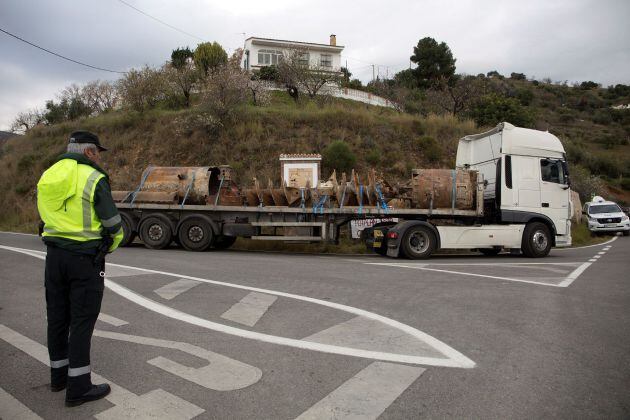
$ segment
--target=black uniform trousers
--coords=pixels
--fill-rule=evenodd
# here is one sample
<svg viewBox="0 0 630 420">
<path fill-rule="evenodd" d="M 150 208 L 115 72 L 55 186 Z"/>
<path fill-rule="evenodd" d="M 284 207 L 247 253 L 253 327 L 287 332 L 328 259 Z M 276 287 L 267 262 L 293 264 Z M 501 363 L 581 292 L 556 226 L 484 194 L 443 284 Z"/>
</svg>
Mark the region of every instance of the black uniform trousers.
<svg viewBox="0 0 630 420">
<path fill-rule="evenodd" d="M 104 287 L 104 261 L 96 264 L 92 255 L 81 254 L 49 245 L 46 259 L 45 278 L 48 330 L 48 347 L 51 364 L 51 385 L 61 385 L 67 382 L 66 394 L 69 399 L 80 396 L 91 389 L 90 347 L 92 334 L 100 310 Z"/>
</svg>

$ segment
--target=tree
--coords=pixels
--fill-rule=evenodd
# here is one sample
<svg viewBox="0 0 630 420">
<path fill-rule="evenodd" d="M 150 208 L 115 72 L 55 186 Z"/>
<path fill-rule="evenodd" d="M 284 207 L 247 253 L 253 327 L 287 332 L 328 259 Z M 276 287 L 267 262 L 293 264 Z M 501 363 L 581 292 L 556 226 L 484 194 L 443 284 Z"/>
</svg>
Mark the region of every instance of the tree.
<svg viewBox="0 0 630 420">
<path fill-rule="evenodd" d="M 16 133 L 23 134 L 37 125 L 45 121 L 44 115 L 42 111 L 35 109 L 31 109 L 26 111 L 25 111 L 18 114 L 13 121 L 10 127 L 10 131 Z"/>
<path fill-rule="evenodd" d="M 171 56 L 171 62 L 172 66 L 178 69 L 184 68 L 188 62 L 192 60 L 194 55 L 192 51 L 187 47 L 185 48 L 178 48 L 172 51 Z"/>
<path fill-rule="evenodd" d="M 159 102 L 165 98 L 164 79 L 162 72 L 146 66 L 139 70 L 133 69 L 126 73 L 125 76 L 118 80 L 117 87 L 120 96 L 124 106 L 137 111 L 141 112 L 147 109 L 154 108 Z"/>
<path fill-rule="evenodd" d="M 413 89 L 418 87 L 418 83 L 416 78 L 416 74 L 414 69 L 406 69 L 399 72 L 394 75 L 394 79 L 395 83 L 402 87 L 409 89 Z"/>
<path fill-rule="evenodd" d="M 187 61 L 179 67 L 177 67 L 173 64 L 165 64 L 162 70 L 167 83 L 171 90 L 177 94 L 183 96 L 183 105 L 188 108 L 190 105 L 190 95 L 200 76 L 199 72 L 191 61 Z"/>
<path fill-rule="evenodd" d="M 245 104 L 247 100 L 249 78 L 247 73 L 241 69 L 236 59 L 231 61 L 218 67 L 208 76 L 202 90 L 202 106 L 207 109 L 223 124 L 233 119 L 236 115 L 238 108 Z"/>
<path fill-rule="evenodd" d="M 585 81 L 580 84 L 580 89 L 584 90 L 588 90 L 600 87 L 601 86 L 597 83 L 592 81 Z"/>
<path fill-rule="evenodd" d="M 526 80 L 526 77 L 524 73 L 520 73 L 512 72 L 510 76 L 511 79 L 516 80 Z"/>
<path fill-rule="evenodd" d="M 527 108 L 523 107 L 517 99 L 505 97 L 497 94 L 490 94 L 482 97 L 472 108 L 469 114 L 476 122 L 479 126 L 492 126 L 504 121 L 509 122 L 517 126 L 524 127 L 532 127 L 534 123 L 533 117 Z"/>
<path fill-rule="evenodd" d="M 300 91 L 306 93 L 312 100 L 326 84 L 332 84 L 339 85 L 340 77 L 338 73 L 320 65 L 311 65 L 309 58 L 309 51 L 304 49 L 295 49 L 287 53 L 278 65 L 278 71 L 280 79 L 285 85 L 290 94 L 297 101 Z"/>
<path fill-rule="evenodd" d="M 271 100 L 271 96 L 269 90 L 269 81 L 263 78 L 259 71 L 258 73 L 253 74 L 248 83 L 247 87 L 252 96 L 253 103 L 257 106 L 264 106 L 269 104 Z"/>
<path fill-rule="evenodd" d="M 350 172 L 356 163 L 356 157 L 346 142 L 337 139 L 328 145 L 323 152 L 323 160 L 328 168 L 331 170 L 335 169 L 339 172 Z"/>
<path fill-rule="evenodd" d="M 93 113 L 99 113 L 106 112 L 113 109 L 118 99 L 115 85 L 112 82 L 96 80 L 88 83 L 81 90 L 81 97 L 84 103 L 91 109 Z"/>
<path fill-rule="evenodd" d="M 228 55 L 221 45 L 216 42 L 206 42 L 204 43 L 200 43 L 195 50 L 193 56 L 195 65 L 202 70 L 205 76 L 218 68 L 227 62 Z"/>
<path fill-rule="evenodd" d="M 349 70 L 349 69 L 345 67 L 341 67 L 340 70 L 343 76 L 342 75 L 344 84 L 345 83 L 348 83 L 350 80 L 350 76 L 351 78 L 352 74 Z"/>
<path fill-rule="evenodd" d="M 487 77 L 491 78 L 495 78 L 502 79 L 505 77 L 498 72 L 499 71 L 493 70 L 488 72 L 487 73 Z"/>
<path fill-rule="evenodd" d="M 455 73 L 455 64 L 456 60 L 447 44 L 444 42 L 439 43 L 434 39 L 430 37 L 426 37 L 418 41 L 418 45 L 414 47 L 414 53 L 409 59 L 418 65 L 414 72 L 418 85 L 425 88 L 434 85 L 442 80 L 450 80 Z"/>
<path fill-rule="evenodd" d="M 457 115 L 470 109 L 471 104 L 484 94 L 486 88 L 483 80 L 473 76 L 465 76 L 463 77 L 458 77 L 450 84 L 446 83 L 434 89 L 427 90 L 427 101 L 431 104 L 435 105 L 443 111 L 449 112 L 453 115 Z"/>
</svg>

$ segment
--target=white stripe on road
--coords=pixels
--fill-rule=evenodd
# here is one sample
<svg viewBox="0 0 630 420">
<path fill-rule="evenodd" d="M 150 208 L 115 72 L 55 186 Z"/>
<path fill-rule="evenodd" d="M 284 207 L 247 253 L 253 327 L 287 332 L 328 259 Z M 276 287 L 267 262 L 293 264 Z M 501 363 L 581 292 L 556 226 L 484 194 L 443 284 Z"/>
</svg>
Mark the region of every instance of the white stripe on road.
<svg viewBox="0 0 630 420">
<path fill-rule="evenodd" d="M 26 406 L 5 391 L 4 389 L 0 388 L 0 419 L 38 420 L 42 418 L 36 414 Z"/>
<path fill-rule="evenodd" d="M 609 240 L 602 243 L 596 244 L 577 247 L 556 248 L 553 249 L 553 251 L 562 251 L 573 250 L 589 248 L 594 247 L 603 246 L 609 244 L 610 244 L 616 240 L 617 240 L 618 236 L 614 236 L 613 238 Z"/>
<path fill-rule="evenodd" d="M 141 396 L 137 395 L 101 376 L 92 371 L 91 376 L 93 382 L 98 383 L 108 382 L 111 387 L 111 393 L 104 398 L 116 406 L 96 415 L 99 419 L 142 418 L 150 418 L 159 417 L 160 414 L 166 418 L 190 419 L 206 411 L 195 405 L 161 389 L 157 389 Z M 0 323 L 0 338 L 15 347 L 49 367 L 48 352 L 45 346 L 26 337 L 4 325 Z"/>
<path fill-rule="evenodd" d="M 585 262 L 568 275 L 563 281 L 558 284 L 558 287 L 567 287 L 581 275 L 592 263 L 590 262 Z"/>
<path fill-rule="evenodd" d="M 598 259 L 601 258 L 601 255 L 596 255 L 592 258 Z"/>
<path fill-rule="evenodd" d="M 475 362 L 453 348 L 431 336 L 419 330 L 401 322 L 361 309 L 329 301 L 283 292 L 206 279 L 161 271 L 116 264 L 109 264 L 109 266 L 144 271 L 144 272 L 194 280 L 210 284 L 263 293 L 284 297 L 328 307 L 377 321 L 396 329 L 430 345 L 441 353 L 446 358 L 421 357 L 370 351 L 339 346 L 322 344 L 284 337 L 276 336 L 237 328 L 214 322 L 180 311 L 147 298 L 124 287 L 106 278 L 105 286 L 121 296 L 145 308 L 177 320 L 212 330 L 244 338 L 302 349 L 393 362 L 463 368 L 475 368 Z M 40 259 L 45 259 L 45 253 L 31 250 L 0 245 L 0 249 L 28 254 Z"/>
<path fill-rule="evenodd" d="M 603 255 L 607 252 L 603 251 L 602 252 L 598 252 L 598 255 Z"/>
<path fill-rule="evenodd" d="M 376 419 L 426 370 L 422 368 L 382 362 L 374 362 L 351 378 L 299 416 L 298 420 L 339 419 Z"/>
<path fill-rule="evenodd" d="M 437 272 L 467 276 L 486 278 L 509 281 L 541 285 L 546 286 L 554 287 L 558 287 L 558 285 L 553 283 L 548 283 L 540 282 L 529 280 L 506 277 L 488 275 L 472 273 L 468 273 L 449 270 L 429 268 L 424 266 L 405 264 L 407 263 L 364 263 L 370 265 L 375 265 L 397 267 L 430 271 Z"/>
<path fill-rule="evenodd" d="M 259 381 L 263 374 L 258 368 L 188 343 L 117 333 L 108 331 L 94 330 L 94 336 L 99 337 L 145 345 L 178 350 L 208 361 L 209 364 L 200 368 L 193 368 L 183 365 L 161 356 L 148 361 L 148 363 L 180 377 L 209 389 L 220 391 L 227 391 L 245 388 Z"/>
<path fill-rule="evenodd" d="M 100 314 L 99 312 L 98 320 L 109 324 L 117 327 L 120 326 L 129 324 L 128 322 L 112 316 L 101 312 Z"/>
<path fill-rule="evenodd" d="M 272 304 L 277 300 L 277 296 L 276 296 L 254 292 L 250 292 L 237 303 L 233 305 L 230 309 L 221 315 L 222 318 L 253 327 L 258 321 L 267 311 Z"/>
<path fill-rule="evenodd" d="M 596 262 L 597 260 L 593 258 L 588 260 L 590 261 L 588 262 Z"/>
<path fill-rule="evenodd" d="M 179 279 L 154 290 L 154 292 L 164 299 L 170 300 L 174 298 L 180 294 L 185 292 L 200 284 L 200 282 L 194 280 L 186 279 Z"/>
</svg>

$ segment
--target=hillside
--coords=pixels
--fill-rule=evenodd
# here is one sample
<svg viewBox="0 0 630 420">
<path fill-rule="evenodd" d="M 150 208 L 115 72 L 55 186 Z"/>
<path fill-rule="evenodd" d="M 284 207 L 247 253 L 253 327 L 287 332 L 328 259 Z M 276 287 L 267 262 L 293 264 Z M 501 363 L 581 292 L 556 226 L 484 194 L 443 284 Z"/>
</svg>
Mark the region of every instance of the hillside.
<svg viewBox="0 0 630 420">
<path fill-rule="evenodd" d="M 110 151 L 103 155 L 103 165 L 111 176 L 113 189 L 131 189 L 136 186 L 142 172 L 148 165 L 167 166 L 204 166 L 214 164 L 228 164 L 236 169 L 241 185 L 248 185 L 252 177 L 279 182 L 278 154 L 283 153 L 323 153 L 332 141 L 343 140 L 357 157 L 355 168 L 361 172 L 372 166 L 384 172 L 386 178 L 392 182 L 406 179 L 414 167 L 453 167 L 458 139 L 464 135 L 483 131 L 494 124 L 476 125 L 473 113 L 462 113 L 459 117 L 394 111 L 344 100 L 312 101 L 296 104 L 285 93 L 275 92 L 269 106 L 259 107 L 249 104 L 239 110 L 234 121 L 223 126 L 199 107 L 177 110 L 154 109 L 143 112 L 121 110 L 32 129 L 25 136 L 13 138 L 0 147 L 0 192 L 5 201 L 0 210 L 0 229 L 33 231 L 36 218 L 35 185 L 41 173 L 64 149 L 69 133 L 76 129 L 96 131 Z M 522 112 L 527 112 L 535 128 L 546 129 L 559 136 L 566 147 L 575 182 L 592 182 L 591 173 L 601 176 L 607 189 L 604 193 L 625 204 L 630 203 L 629 182 L 630 177 L 629 110 L 613 111 L 610 105 L 628 98 L 610 98 L 610 89 L 587 89 L 519 80 L 501 79 L 493 82 L 501 85 L 506 97 L 521 98 Z M 327 177 L 331 169 L 324 160 L 322 176 Z"/>
<path fill-rule="evenodd" d="M 236 169 L 241 185 L 248 185 L 253 175 L 265 181 L 269 177 L 278 185 L 280 176 L 278 157 L 279 153 L 321 153 L 333 140 L 344 140 L 357 156 L 356 170 L 362 171 L 373 165 L 384 172 L 387 179 L 395 181 L 409 177 L 411 168 L 449 166 L 453 165 L 458 138 L 476 131 L 474 123 L 450 117 L 419 117 L 339 99 L 324 107 L 311 103 L 298 107 L 283 94 L 277 94 L 271 106 L 265 108 L 249 106 L 242 110 L 237 121 L 228 127 L 216 128 L 206 115 L 195 110 L 166 111 L 154 110 L 143 113 L 116 111 L 81 120 L 34 128 L 23 138 L 9 140 L 0 151 L 0 193 L 6 200 L 0 210 L 0 230 L 14 229 L 32 231 L 36 219 L 35 186 L 41 173 L 64 150 L 69 132 L 81 128 L 96 132 L 110 151 L 103 154 L 103 166 L 111 175 L 113 189 L 130 189 L 135 187 L 147 165 L 169 166 L 204 166 L 212 164 L 228 164 Z M 327 177 L 330 169 L 323 162 L 323 176 Z"/>
</svg>

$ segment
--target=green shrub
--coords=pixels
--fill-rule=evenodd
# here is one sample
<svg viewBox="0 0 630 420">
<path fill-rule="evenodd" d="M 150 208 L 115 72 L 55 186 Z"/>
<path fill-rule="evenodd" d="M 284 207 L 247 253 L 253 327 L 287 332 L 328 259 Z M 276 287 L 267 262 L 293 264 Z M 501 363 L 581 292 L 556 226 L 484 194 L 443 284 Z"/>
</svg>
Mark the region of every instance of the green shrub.
<svg viewBox="0 0 630 420">
<path fill-rule="evenodd" d="M 436 162 L 441 159 L 443 154 L 442 149 L 440 145 L 433 137 L 429 136 L 423 136 L 415 140 L 415 145 L 425 157 L 429 162 Z"/>
<path fill-rule="evenodd" d="M 620 184 L 621 188 L 625 190 L 630 191 L 630 178 L 622 178 L 620 182 Z"/>
<path fill-rule="evenodd" d="M 517 99 L 501 96 L 497 94 L 491 94 L 483 97 L 475 104 L 470 112 L 470 116 L 481 126 L 492 126 L 504 121 L 506 121 L 517 126 L 524 127 L 533 127 L 534 123 L 534 119 L 532 113 L 525 107 L 523 107 Z"/>
<path fill-rule="evenodd" d="M 379 164 L 381 156 L 381 152 L 377 149 L 373 149 L 368 152 L 366 156 L 366 160 L 370 165 L 375 166 Z"/>
<path fill-rule="evenodd" d="M 17 167 L 20 172 L 24 172 L 32 168 L 37 160 L 37 156 L 33 154 L 28 154 L 24 155 L 18 160 Z"/>
<path fill-rule="evenodd" d="M 356 163 L 356 156 L 345 141 L 337 140 L 329 144 L 323 152 L 323 159 L 325 167 L 331 170 L 335 169 L 339 172 L 345 172 L 349 173 L 354 167 Z"/>
</svg>

